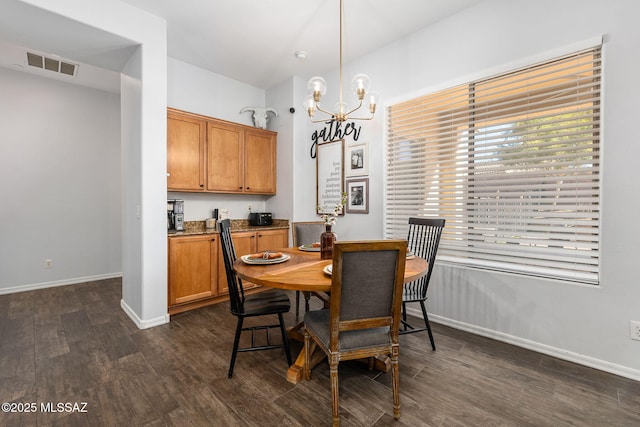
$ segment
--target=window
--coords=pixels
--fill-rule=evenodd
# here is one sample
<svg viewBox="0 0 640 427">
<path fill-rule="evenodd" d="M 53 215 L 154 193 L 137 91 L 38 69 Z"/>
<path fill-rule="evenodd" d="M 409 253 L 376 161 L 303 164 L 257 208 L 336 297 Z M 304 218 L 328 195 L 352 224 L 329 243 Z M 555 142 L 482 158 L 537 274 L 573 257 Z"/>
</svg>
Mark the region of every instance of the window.
<svg viewBox="0 0 640 427">
<path fill-rule="evenodd" d="M 533 66 L 437 92 L 388 107 L 387 122 L 385 214 L 385 237 L 405 236 L 408 216 L 442 217 L 447 220 L 440 245 L 438 258 L 442 261 L 476 267 L 594 284 L 598 284 L 599 256 L 600 79 L 601 47 L 595 47 Z"/>
</svg>

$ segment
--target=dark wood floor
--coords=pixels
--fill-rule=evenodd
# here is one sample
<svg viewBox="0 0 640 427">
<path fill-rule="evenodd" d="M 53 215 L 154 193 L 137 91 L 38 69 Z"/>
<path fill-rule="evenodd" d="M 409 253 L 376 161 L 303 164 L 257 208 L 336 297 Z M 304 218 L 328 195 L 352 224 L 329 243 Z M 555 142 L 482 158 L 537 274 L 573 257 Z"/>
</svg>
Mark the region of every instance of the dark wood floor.
<svg viewBox="0 0 640 427">
<path fill-rule="evenodd" d="M 330 387 L 326 362 L 314 368 L 312 380 L 293 385 L 286 381 L 286 360 L 281 350 L 239 354 L 233 379 L 226 379 L 235 323 L 226 303 L 173 316 L 170 324 L 139 331 L 120 309 L 121 287 L 118 279 L 97 282 L 0 296 L 0 403 L 36 404 L 36 413 L 0 413 L 0 426 L 148 426 L 317 426 L 330 425 Z M 402 416 L 400 422 L 393 422 L 389 375 L 370 370 L 356 361 L 340 364 L 341 417 L 344 426 L 640 426 L 640 383 L 556 359 L 527 350 L 434 324 L 437 351 L 431 351 L 425 334 L 402 335 L 400 360 Z M 76 404 L 87 412 L 42 412 L 42 405 L 56 408 L 58 403 Z M 295 343 L 296 354 L 302 344 Z M 292 313 L 287 319 L 293 325 Z"/>
</svg>

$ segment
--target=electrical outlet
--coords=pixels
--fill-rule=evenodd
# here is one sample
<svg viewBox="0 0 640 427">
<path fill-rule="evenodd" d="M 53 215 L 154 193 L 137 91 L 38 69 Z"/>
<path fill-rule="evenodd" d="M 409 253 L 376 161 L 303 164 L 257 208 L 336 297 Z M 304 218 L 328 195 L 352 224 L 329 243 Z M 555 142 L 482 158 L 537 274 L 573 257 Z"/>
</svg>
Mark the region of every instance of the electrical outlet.
<svg viewBox="0 0 640 427">
<path fill-rule="evenodd" d="M 45 259 L 44 264 L 44 268 L 53 268 L 53 260 L 51 259 Z"/>
<path fill-rule="evenodd" d="M 248 204 L 248 212 L 251 213 L 252 211 L 252 209 L 251 204 Z"/>
<path fill-rule="evenodd" d="M 640 321 L 630 321 L 630 338 L 633 340 L 639 340 L 640 342 Z"/>
</svg>

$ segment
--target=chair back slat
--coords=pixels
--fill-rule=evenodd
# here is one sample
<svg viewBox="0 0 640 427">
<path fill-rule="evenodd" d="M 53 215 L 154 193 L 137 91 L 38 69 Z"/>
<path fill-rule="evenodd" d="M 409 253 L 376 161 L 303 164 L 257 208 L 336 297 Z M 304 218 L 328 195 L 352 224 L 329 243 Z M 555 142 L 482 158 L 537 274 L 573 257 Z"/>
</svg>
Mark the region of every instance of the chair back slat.
<svg viewBox="0 0 640 427">
<path fill-rule="evenodd" d="M 425 276 L 415 281 L 405 284 L 405 293 L 416 298 L 425 298 L 430 278 L 434 265 L 441 235 L 445 225 L 445 219 L 437 218 L 423 218 L 409 217 L 408 245 L 408 249 L 416 255 L 428 261 L 428 270 Z"/>
<path fill-rule="evenodd" d="M 244 305 L 245 297 L 242 282 L 233 269 L 233 264 L 236 259 L 236 254 L 231 235 L 230 219 L 226 219 L 219 222 L 220 226 L 220 231 L 221 243 L 229 293 L 231 309 L 232 313 L 242 313 L 244 309 Z"/>
</svg>

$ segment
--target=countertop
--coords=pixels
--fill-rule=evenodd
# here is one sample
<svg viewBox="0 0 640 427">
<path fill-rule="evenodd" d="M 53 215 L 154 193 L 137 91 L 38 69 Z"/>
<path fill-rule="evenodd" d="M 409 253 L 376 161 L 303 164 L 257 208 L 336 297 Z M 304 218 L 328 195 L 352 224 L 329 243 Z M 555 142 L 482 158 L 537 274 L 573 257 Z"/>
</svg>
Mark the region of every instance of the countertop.
<svg viewBox="0 0 640 427">
<path fill-rule="evenodd" d="M 252 226 L 247 219 L 231 219 L 231 232 L 250 231 L 256 231 L 274 229 L 289 229 L 289 220 L 277 219 L 273 219 L 272 225 L 268 226 Z M 189 236 L 193 235 L 214 234 L 219 234 L 218 229 L 207 229 L 205 225 L 206 221 L 185 221 L 185 230 L 178 232 L 169 232 L 167 237 Z"/>
</svg>

